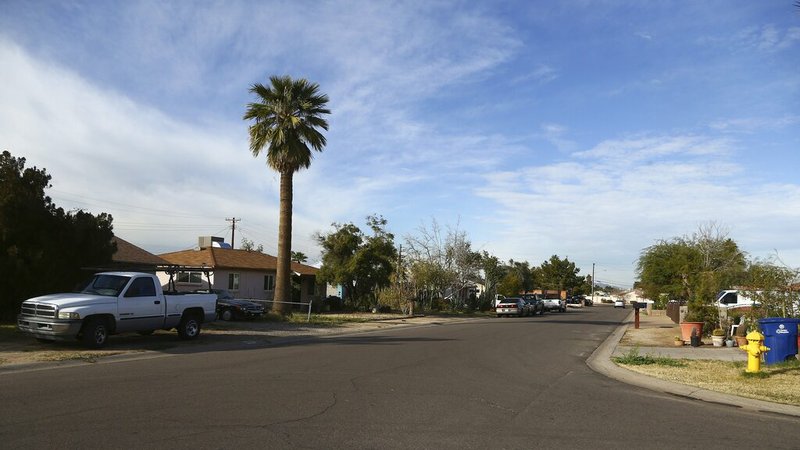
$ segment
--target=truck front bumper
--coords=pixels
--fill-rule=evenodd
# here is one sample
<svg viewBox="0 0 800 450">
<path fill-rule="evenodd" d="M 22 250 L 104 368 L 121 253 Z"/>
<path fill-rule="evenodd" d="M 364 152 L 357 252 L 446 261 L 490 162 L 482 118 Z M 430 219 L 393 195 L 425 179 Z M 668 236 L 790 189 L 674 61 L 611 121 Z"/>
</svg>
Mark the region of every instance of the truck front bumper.
<svg viewBox="0 0 800 450">
<path fill-rule="evenodd" d="M 17 319 L 17 326 L 20 331 L 40 339 L 53 340 L 70 340 L 75 339 L 80 331 L 83 322 L 79 320 L 67 321 L 55 321 L 47 319 L 34 318 L 19 315 Z"/>
</svg>

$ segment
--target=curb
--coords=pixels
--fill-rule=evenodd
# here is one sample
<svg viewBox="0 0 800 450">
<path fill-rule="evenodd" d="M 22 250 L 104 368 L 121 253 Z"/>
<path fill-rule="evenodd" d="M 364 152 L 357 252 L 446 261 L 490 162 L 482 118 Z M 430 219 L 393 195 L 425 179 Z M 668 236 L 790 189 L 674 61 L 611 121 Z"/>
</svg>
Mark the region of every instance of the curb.
<svg viewBox="0 0 800 450">
<path fill-rule="evenodd" d="M 585 363 L 594 371 L 621 382 L 651 390 L 702 401 L 733 406 L 755 412 L 764 412 L 780 414 L 796 417 L 800 417 L 800 407 L 741 397 L 735 395 L 718 392 L 659 379 L 628 370 L 617 365 L 610 360 L 615 348 L 625 333 L 633 313 L 592 353 Z"/>
</svg>

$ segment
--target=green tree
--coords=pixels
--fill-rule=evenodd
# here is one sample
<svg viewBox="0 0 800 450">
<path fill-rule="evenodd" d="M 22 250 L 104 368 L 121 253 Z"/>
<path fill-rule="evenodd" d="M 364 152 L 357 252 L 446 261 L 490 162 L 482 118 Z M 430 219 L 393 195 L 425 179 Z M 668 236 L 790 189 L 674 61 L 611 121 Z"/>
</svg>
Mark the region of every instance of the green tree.
<svg viewBox="0 0 800 450">
<path fill-rule="evenodd" d="M 513 297 L 518 296 L 523 289 L 523 281 L 518 271 L 509 271 L 501 280 L 497 287 L 498 293 L 507 297 Z"/>
<path fill-rule="evenodd" d="M 320 93 L 318 84 L 302 79 L 294 80 L 288 76 L 271 76 L 269 87 L 256 83 L 249 90 L 258 97 L 258 101 L 248 104 L 243 119 L 255 121 L 249 127 L 250 149 L 254 157 L 258 157 L 266 147 L 267 164 L 280 174 L 280 205 L 276 281 L 273 311 L 282 314 L 287 310 L 286 305 L 279 301 L 289 301 L 291 294 L 290 279 L 293 185 L 294 173 L 309 167 L 313 158 L 312 150 L 321 152 L 326 144 L 326 140 L 320 129 L 328 130 L 328 123 L 324 116 L 331 113 L 326 107 L 329 97 Z"/>
<path fill-rule="evenodd" d="M 751 317 L 800 317 L 800 294 L 797 290 L 797 284 L 800 279 L 800 269 L 790 267 L 780 264 L 774 258 L 766 260 L 755 260 L 748 265 L 745 284 L 748 288 L 744 290 L 744 294 L 760 304 L 760 308 L 751 310 Z"/>
<path fill-rule="evenodd" d="M 515 261 L 511 259 L 508 264 L 508 271 L 512 271 L 516 273 L 520 282 L 520 287 L 519 291 L 530 291 L 537 287 L 537 271 L 529 266 L 531 265 L 526 261 Z M 518 292 L 512 295 L 519 295 L 519 292 Z"/>
<path fill-rule="evenodd" d="M 260 244 L 256 247 L 253 241 L 243 237 L 241 241 L 240 249 L 243 250 L 250 251 L 254 251 L 258 252 L 263 253 L 263 246 L 264 245 Z"/>
<path fill-rule="evenodd" d="M 655 299 L 659 298 L 662 294 L 666 294 L 669 299 L 681 300 L 685 301 L 690 299 L 699 258 L 698 252 L 685 240 L 678 238 L 670 240 L 660 240 L 655 244 L 643 250 L 637 264 L 637 272 L 640 284 L 646 298 Z"/>
<path fill-rule="evenodd" d="M 584 277 L 578 276 L 579 271 L 574 262 L 569 261 L 568 258 L 561 259 L 556 255 L 552 255 L 548 261 L 543 262 L 539 268 L 539 282 L 541 287 L 545 289 L 566 290 L 572 292 L 577 288 L 583 285 L 585 281 Z"/>
<path fill-rule="evenodd" d="M 353 223 L 333 224 L 334 231 L 324 235 L 319 233 L 316 238 L 322 249 L 322 266 L 317 276 L 322 282 L 343 285 L 345 300 L 353 306 L 360 307 L 371 306 L 375 304 L 378 289 L 389 286 L 397 255 L 394 245 L 394 236 L 386 230 L 386 220 L 379 216 L 369 216 L 366 222 L 373 233 L 367 235 Z"/>
<path fill-rule="evenodd" d="M 483 298 L 481 300 L 481 308 L 487 308 L 494 305 L 495 294 L 498 294 L 498 285 L 505 273 L 505 270 L 496 256 L 490 254 L 484 250 L 481 255 L 481 269 L 483 276 L 485 289 Z"/>
<path fill-rule="evenodd" d="M 7 150 L 0 154 L 0 271 L 3 275 L 0 279 L 0 317 L 6 320 L 11 319 L 19 310 L 20 303 L 27 298 L 47 293 L 70 290 L 88 274 L 82 268 L 103 266 L 110 262 L 115 249 L 112 239 L 112 216 L 103 213 L 96 216 L 83 211 L 67 212 L 57 207 L 45 193 L 51 179 L 44 169 L 25 168 L 26 159 L 13 157 Z"/>
<path fill-rule="evenodd" d="M 656 244 L 643 250 L 637 265 L 640 284 L 647 298 L 658 299 L 665 294 L 669 299 L 686 300 L 689 308 L 687 320 L 707 322 L 712 325 L 721 321 L 713 304 L 716 293 L 723 289 L 737 285 L 744 279 L 746 263 L 745 255 L 721 227 L 712 222 L 701 226 L 691 235 L 660 241 Z"/>
</svg>

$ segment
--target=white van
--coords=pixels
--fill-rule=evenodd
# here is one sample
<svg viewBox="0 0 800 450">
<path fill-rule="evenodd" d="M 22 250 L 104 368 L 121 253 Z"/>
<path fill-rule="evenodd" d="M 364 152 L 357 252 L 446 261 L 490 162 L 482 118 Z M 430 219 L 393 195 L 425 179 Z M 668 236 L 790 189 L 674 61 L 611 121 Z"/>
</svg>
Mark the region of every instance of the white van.
<svg viewBox="0 0 800 450">
<path fill-rule="evenodd" d="M 723 290 L 718 293 L 715 304 L 721 308 L 727 308 L 748 307 L 759 304 L 739 290 Z"/>
</svg>

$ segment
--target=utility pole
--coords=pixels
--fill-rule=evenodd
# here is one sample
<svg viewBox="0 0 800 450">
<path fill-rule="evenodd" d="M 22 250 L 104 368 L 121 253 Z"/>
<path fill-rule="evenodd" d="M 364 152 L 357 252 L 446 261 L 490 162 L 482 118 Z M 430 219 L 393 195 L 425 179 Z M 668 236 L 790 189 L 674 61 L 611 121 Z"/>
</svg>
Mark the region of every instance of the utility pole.
<svg viewBox="0 0 800 450">
<path fill-rule="evenodd" d="M 231 218 L 227 218 L 224 220 L 231 222 L 232 222 L 232 227 L 231 225 L 232 231 L 231 244 L 231 248 L 234 249 L 235 247 L 235 230 L 236 222 L 242 220 L 241 218 L 237 218 L 233 217 Z"/>
<path fill-rule="evenodd" d="M 595 263 L 593 263 L 592 276 L 592 282 L 591 291 L 592 299 L 592 303 L 593 305 L 595 300 L 594 297 L 595 277 Z"/>
<path fill-rule="evenodd" d="M 399 245 L 398 258 L 398 274 L 397 278 L 398 282 L 402 280 L 403 277 L 404 279 L 404 272 L 402 266 L 402 244 Z"/>
</svg>

